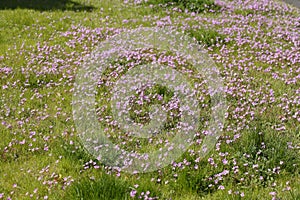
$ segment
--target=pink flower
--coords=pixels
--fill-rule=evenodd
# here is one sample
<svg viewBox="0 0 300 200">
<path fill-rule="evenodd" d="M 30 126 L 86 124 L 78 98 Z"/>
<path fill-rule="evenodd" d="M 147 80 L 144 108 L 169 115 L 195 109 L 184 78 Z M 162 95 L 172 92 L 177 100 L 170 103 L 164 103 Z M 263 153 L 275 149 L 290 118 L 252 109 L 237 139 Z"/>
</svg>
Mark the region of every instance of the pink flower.
<svg viewBox="0 0 300 200">
<path fill-rule="evenodd" d="M 130 193 L 131 198 L 132 197 L 136 197 L 135 196 L 137 192 L 136 190 L 132 190 Z"/>
</svg>

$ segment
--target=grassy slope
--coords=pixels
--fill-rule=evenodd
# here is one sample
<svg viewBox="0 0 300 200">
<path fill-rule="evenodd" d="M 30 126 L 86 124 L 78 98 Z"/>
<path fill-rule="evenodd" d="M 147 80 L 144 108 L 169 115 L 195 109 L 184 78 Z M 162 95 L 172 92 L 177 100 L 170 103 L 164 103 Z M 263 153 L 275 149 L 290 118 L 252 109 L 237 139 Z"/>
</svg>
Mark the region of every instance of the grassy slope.
<svg viewBox="0 0 300 200">
<path fill-rule="evenodd" d="M 39 89 L 39 94 L 45 94 L 45 98 L 29 100 L 20 106 L 20 94 L 29 99 L 35 94 L 34 88 L 29 86 L 27 90 L 23 91 L 24 77 L 20 72 L 21 68 L 27 66 L 29 55 L 35 48 L 37 43 L 47 42 L 51 45 L 64 45 L 66 39 L 58 34 L 69 30 L 74 26 L 83 26 L 91 29 L 99 27 L 105 28 L 133 28 L 140 25 L 152 26 L 151 20 L 144 23 L 140 16 L 156 16 L 163 17 L 168 15 L 164 8 L 153 9 L 146 7 L 138 7 L 126 6 L 118 1 L 89 1 L 95 8 L 90 12 L 74 12 L 71 8 L 64 11 L 54 9 L 45 11 L 26 9 L 0 10 L 0 56 L 4 56 L 1 61 L 1 67 L 8 66 L 14 70 L 14 75 L 7 78 L 0 79 L 0 86 L 20 80 L 17 84 L 22 85 L 22 91 L 19 86 L 8 90 L 0 90 L 0 98 L 4 99 L 0 105 L 3 110 L 7 107 L 15 108 L 15 113 L 5 116 L 3 111 L 0 120 L 7 121 L 13 125 L 12 130 L 0 124 L 0 132 L 1 136 L 0 149 L 0 192 L 15 199 L 30 199 L 30 195 L 41 198 L 47 196 L 51 199 L 75 199 L 76 195 L 92 199 L 96 199 L 100 197 L 104 199 L 112 199 L 129 198 L 129 193 L 134 184 L 139 184 L 139 191 L 150 191 L 152 196 L 158 196 L 163 199 L 171 196 L 175 199 L 236 199 L 240 197 L 228 195 L 227 190 L 216 190 L 201 192 L 201 188 L 194 188 L 192 184 L 206 184 L 201 179 L 205 171 L 209 171 L 209 165 L 203 164 L 203 171 L 190 174 L 187 170 L 183 171 L 176 183 L 171 183 L 167 185 L 163 185 L 150 181 L 152 177 L 160 177 L 159 173 L 155 173 L 136 176 L 122 174 L 121 178 L 117 178 L 113 175 L 107 175 L 104 170 L 83 170 L 83 166 L 91 159 L 83 150 L 76 150 L 76 137 L 72 135 L 74 126 L 71 120 L 66 123 L 67 116 L 71 116 L 71 86 L 66 85 Z M 300 181 L 299 172 L 294 173 L 286 171 L 277 177 L 278 193 L 282 193 L 283 199 L 300 198 Z M 261 183 L 252 182 L 248 188 L 239 189 L 247 194 L 245 199 L 265 199 L 270 198 L 269 192 L 273 191 L 272 186 L 262 187 Z M 16 124 L 17 119 L 26 118 L 26 112 L 17 113 L 23 109 L 36 109 L 50 113 L 50 117 L 46 120 L 37 123 L 33 117 L 20 129 Z M 250 134 L 246 130 L 239 144 L 224 150 L 231 152 L 251 152 L 251 142 L 257 140 L 246 136 Z M 48 151 L 38 150 L 30 153 L 28 145 L 17 144 L 24 138 L 31 143 L 27 136 L 32 130 L 37 132 L 37 142 L 32 145 L 43 148 L 45 144 L 49 147 Z M 271 155 L 274 149 L 280 150 L 284 143 L 272 138 L 277 134 L 271 130 L 266 130 L 266 136 L 270 144 L 274 143 L 274 148 L 269 154 Z M 235 190 L 238 186 L 234 179 L 229 178 L 226 187 Z M 290 181 L 293 194 L 280 191 L 285 187 L 286 181 Z M 66 116 L 53 117 L 58 107 L 62 107 Z M 185 17 L 185 14 L 173 13 L 171 18 Z M 63 189 L 71 179 L 75 180 L 67 190 Z M 124 24 L 122 19 L 136 19 L 136 21 Z M 285 152 L 279 152 L 278 157 L 282 160 L 286 156 Z M 12 147 L 5 154 L 5 148 L 14 140 Z M 48 104 L 49 109 L 42 109 L 44 103 Z M 49 136 L 50 140 L 45 142 L 43 136 Z M 51 77 L 55 83 L 60 77 Z M 168 178 L 168 169 L 162 170 Z M 279 92 L 284 89 L 279 87 L 274 89 Z M 253 121 L 252 127 L 260 126 Z M 70 140 L 75 141 L 75 145 L 70 145 Z M 66 52 L 73 50 L 66 46 Z M 58 94 L 59 93 L 66 99 L 62 100 Z M 291 132 L 296 129 L 292 124 Z M 207 17 L 216 17 L 207 13 Z M 275 167 L 275 164 L 271 164 L 267 167 Z M 286 160 L 288 165 L 293 161 Z M 81 4 L 87 3 L 81 0 Z M 91 176 L 96 180 L 90 180 Z"/>
</svg>

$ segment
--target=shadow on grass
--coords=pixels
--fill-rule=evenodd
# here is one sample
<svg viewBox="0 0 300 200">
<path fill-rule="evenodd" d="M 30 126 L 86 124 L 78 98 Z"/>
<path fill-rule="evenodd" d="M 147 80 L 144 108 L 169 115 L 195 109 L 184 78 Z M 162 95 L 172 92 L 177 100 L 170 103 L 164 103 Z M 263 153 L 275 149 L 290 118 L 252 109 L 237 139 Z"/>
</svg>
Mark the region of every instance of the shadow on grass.
<svg viewBox="0 0 300 200">
<path fill-rule="evenodd" d="M 82 11 L 91 11 L 95 8 L 92 6 L 90 6 L 79 3 L 72 0 L 0 0 L 0 8 L 1 10 L 6 9 L 18 9 L 16 8 L 25 9 L 32 9 L 41 11 L 54 10 L 61 10 Z"/>
</svg>

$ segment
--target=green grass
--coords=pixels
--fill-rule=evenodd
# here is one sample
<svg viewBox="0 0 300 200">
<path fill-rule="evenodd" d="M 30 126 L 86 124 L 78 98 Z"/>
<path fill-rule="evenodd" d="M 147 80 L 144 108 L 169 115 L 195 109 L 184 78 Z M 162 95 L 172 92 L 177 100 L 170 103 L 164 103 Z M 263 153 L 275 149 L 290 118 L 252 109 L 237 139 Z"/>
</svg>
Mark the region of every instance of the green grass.
<svg viewBox="0 0 300 200">
<path fill-rule="evenodd" d="M 157 4 L 162 5 L 169 5 L 176 6 L 183 10 L 185 10 L 185 9 L 192 12 L 196 12 L 198 13 L 205 12 L 211 10 L 219 10 L 220 8 L 220 6 L 216 5 L 213 0 L 150 0 L 146 3 L 157 5 Z"/>
<path fill-rule="evenodd" d="M 36 72 L 46 65 L 46 61 L 60 58 L 66 60 L 71 59 L 71 53 L 76 52 L 79 59 L 87 41 L 87 49 L 92 49 L 87 37 L 73 48 L 66 44 L 76 36 L 61 37 L 61 33 L 79 30 L 73 26 L 90 29 L 101 28 L 107 29 L 112 28 L 135 28 L 141 26 L 152 27 L 156 22 L 155 16 L 162 18 L 170 15 L 173 20 L 178 19 L 176 26 L 180 28 L 180 24 L 188 15 L 176 12 L 170 14 L 170 8 L 157 7 L 151 8 L 148 4 L 175 3 L 171 8 L 177 7 L 196 12 L 201 16 L 216 18 L 221 16 L 206 13 L 210 9 L 221 9 L 211 1 L 190 1 L 152 0 L 141 6 L 123 4 L 123 1 L 71 0 L 58 1 L 52 0 L 28 0 L 24 1 L 10 0 L 0 0 L 0 68 L 11 67 L 14 72 L 8 75 L 0 74 L 0 122 L 6 122 L 0 125 L 0 192 L 15 199 L 28 199 L 37 198 L 42 199 L 46 196 L 51 199 L 131 199 L 130 193 L 134 188 L 139 196 L 143 192 L 149 191 L 151 196 L 156 196 L 162 199 L 227 199 L 270 199 L 269 193 L 276 190 L 282 199 L 300 199 L 299 149 L 287 149 L 287 143 L 293 141 L 300 146 L 299 124 L 293 121 L 287 122 L 288 129 L 283 132 L 276 132 L 271 127 L 278 123 L 278 117 L 283 111 L 271 104 L 265 112 L 250 123 L 248 128 L 241 131 L 241 138 L 231 145 L 227 145 L 225 136 L 220 139 L 222 152 L 228 152 L 227 158 L 229 164 L 223 166 L 219 152 L 214 151 L 198 163 L 198 170 L 194 170 L 195 159 L 186 152 L 179 161 L 185 158 L 192 165 L 175 171 L 169 166 L 158 171 L 145 174 L 131 175 L 124 173 L 119 176 L 117 172 L 111 173 L 84 149 L 79 140 L 72 117 L 72 85 L 75 81 L 69 77 L 75 74 L 61 73 L 55 74 L 47 73 L 38 75 Z M 201 44 L 213 48 L 214 53 L 219 53 L 220 48 L 215 48 L 216 43 L 231 46 L 235 43 L 225 43 L 226 36 L 213 28 L 209 29 L 203 28 L 185 30 L 187 34 L 195 38 Z M 277 96 L 288 92 L 291 96 L 294 89 L 257 71 L 253 70 L 248 73 L 256 79 L 251 83 L 252 89 L 260 88 L 268 79 Z M 239 173 L 224 176 L 222 183 L 227 190 L 220 190 L 215 186 L 209 186 L 214 182 L 208 178 L 233 167 L 234 159 L 238 159 Z M 32 60 L 32 56 L 43 52 L 37 49 L 38 44 L 54 47 L 59 44 L 65 52 L 58 52 L 56 47 L 50 54 L 42 63 Z M 167 100 L 173 95 L 162 87 L 158 87 L 156 92 L 162 94 Z M 234 109 L 240 97 L 229 97 L 230 109 Z M 238 195 L 228 194 L 229 188 L 233 191 L 244 191 L 247 195 L 243 198 Z M 235 14 L 246 16 L 254 12 L 250 10 L 236 10 Z M 216 168 L 207 162 L 207 157 L 212 157 L 220 168 Z M 32 72 L 25 74 L 21 73 L 23 68 L 34 67 Z M 269 172 L 280 165 L 282 174 Z M 78 64 L 69 61 L 70 68 L 78 69 Z M 283 191 L 288 180 L 292 191 Z M 2 90 L 3 85 L 10 85 L 9 90 Z M 107 105 L 108 101 L 98 102 L 100 106 Z M 258 165 L 257 169 L 242 164 Z M 190 24 L 198 24 L 197 20 L 190 20 Z M 191 149 L 197 151 L 199 147 L 193 145 Z M 83 169 L 90 160 L 89 169 Z M 234 133 L 227 132 L 226 135 L 233 137 Z M 61 85 L 51 85 L 56 82 L 64 83 Z M 276 180 L 277 186 L 273 188 L 272 183 Z M 131 113 L 133 118 L 142 117 Z M 103 95 L 109 91 L 102 88 Z M 230 115 L 228 120 L 234 121 L 233 116 Z M 20 126 L 17 121 L 26 121 Z M 244 176 L 247 172 L 254 176 Z M 150 20 L 143 20 L 147 15 Z M 93 169 L 96 164 L 100 169 Z M 108 30 L 110 36 L 114 31 Z M 130 21 L 124 24 L 124 19 Z M 99 43 L 104 39 L 99 37 Z M 35 136 L 29 135 L 35 131 Z M 25 144 L 19 144 L 25 139 Z M 31 60 L 35 64 L 28 64 Z M 236 69 L 237 74 L 242 73 Z M 266 147 L 261 146 L 262 141 Z M 139 185 L 136 189 L 135 184 Z"/>
<path fill-rule="evenodd" d="M 224 44 L 226 36 L 222 34 L 215 30 L 211 30 L 203 28 L 199 29 L 191 29 L 186 31 L 189 36 L 190 34 L 190 37 L 194 37 L 199 43 L 200 45 L 204 45 L 208 47 L 210 47 L 217 44 Z"/>
<path fill-rule="evenodd" d="M 94 180 L 88 179 L 86 178 L 78 183 L 76 183 L 69 189 L 67 195 L 63 198 L 68 199 L 89 199 L 93 200 L 102 199 L 112 199 L 116 200 L 121 199 L 130 199 L 129 195 L 130 191 L 130 185 L 125 182 L 126 181 L 119 180 L 111 176 L 107 175 L 102 175 L 104 176 L 98 177 Z"/>
</svg>

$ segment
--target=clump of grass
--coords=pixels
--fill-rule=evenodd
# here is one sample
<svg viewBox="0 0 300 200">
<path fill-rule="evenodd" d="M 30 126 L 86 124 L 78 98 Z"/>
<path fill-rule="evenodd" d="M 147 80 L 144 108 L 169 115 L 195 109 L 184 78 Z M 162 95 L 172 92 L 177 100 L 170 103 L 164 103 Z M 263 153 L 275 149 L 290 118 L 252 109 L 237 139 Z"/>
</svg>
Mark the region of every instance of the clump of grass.
<svg viewBox="0 0 300 200">
<path fill-rule="evenodd" d="M 225 40 L 226 36 L 222 34 L 215 30 L 214 30 L 202 28 L 198 29 L 190 29 L 186 31 L 189 36 L 193 37 L 201 44 L 203 44 L 208 47 L 215 46 L 213 45 L 219 44 L 226 43 Z"/>
<path fill-rule="evenodd" d="M 234 12 L 235 14 L 244 16 L 253 15 L 255 13 L 254 10 L 248 9 L 244 9 L 242 10 L 234 10 Z"/>
<path fill-rule="evenodd" d="M 221 7 L 218 5 L 212 0 L 150 0 L 149 3 L 154 4 L 168 4 L 172 5 L 177 6 L 183 10 L 187 9 L 188 11 L 193 12 L 199 13 L 211 10 L 219 10 Z"/>
<path fill-rule="evenodd" d="M 298 154 L 294 149 L 289 148 L 288 143 L 292 140 L 290 136 L 277 134 L 269 130 L 264 126 L 257 124 L 256 127 L 259 127 L 255 130 L 252 130 L 244 134 L 241 142 L 236 149 L 235 157 L 239 157 L 240 161 L 245 164 L 244 165 L 239 166 L 239 170 L 244 173 L 248 171 L 248 173 L 252 173 L 254 175 L 252 177 L 248 177 L 244 179 L 244 184 L 253 184 L 259 182 L 262 186 L 266 187 L 270 185 L 277 178 L 282 175 L 278 172 L 283 171 L 291 173 L 298 173 L 297 164 L 300 162 Z"/>
<path fill-rule="evenodd" d="M 79 199 L 100 200 L 104 200 L 108 199 L 110 200 L 117 199 L 115 200 L 124 199 L 129 199 L 130 189 L 130 187 L 128 183 L 120 179 L 117 179 L 111 175 L 103 174 L 101 177 L 93 180 L 88 178 L 85 178 L 74 184 L 67 190 L 66 194 L 65 199 Z"/>
</svg>

